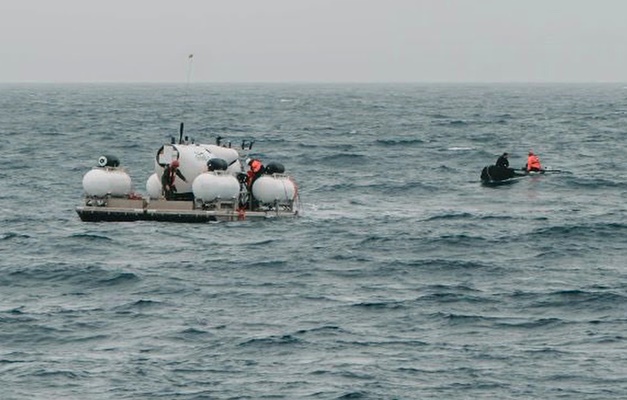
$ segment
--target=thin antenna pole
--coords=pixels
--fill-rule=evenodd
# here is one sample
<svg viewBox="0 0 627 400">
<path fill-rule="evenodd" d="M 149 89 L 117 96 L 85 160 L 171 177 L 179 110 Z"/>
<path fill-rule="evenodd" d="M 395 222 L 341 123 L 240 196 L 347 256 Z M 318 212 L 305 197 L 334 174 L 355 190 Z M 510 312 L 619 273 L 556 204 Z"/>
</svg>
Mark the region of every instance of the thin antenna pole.
<svg viewBox="0 0 627 400">
<path fill-rule="evenodd" d="M 192 54 L 191 53 L 188 57 L 188 61 L 187 80 L 187 85 L 186 83 L 187 88 L 189 87 L 191 75 L 193 60 L 194 55 Z"/>
<path fill-rule="evenodd" d="M 193 54 L 189 54 L 188 59 L 188 63 L 186 83 L 183 104 L 183 119 L 184 119 L 186 112 L 189 107 L 189 88 L 191 76 L 193 60 Z M 183 135 L 184 123 L 182 122 L 180 123 L 179 138 L 179 144 L 181 144 L 183 139 Z"/>
</svg>

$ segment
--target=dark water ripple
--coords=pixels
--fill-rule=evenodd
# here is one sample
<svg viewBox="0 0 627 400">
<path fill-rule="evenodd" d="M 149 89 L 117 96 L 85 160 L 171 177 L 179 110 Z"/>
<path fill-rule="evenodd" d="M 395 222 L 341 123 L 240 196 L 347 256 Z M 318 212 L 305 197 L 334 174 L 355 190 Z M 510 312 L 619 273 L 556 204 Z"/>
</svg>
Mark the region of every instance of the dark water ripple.
<svg viewBox="0 0 627 400">
<path fill-rule="evenodd" d="M 0 366 L 3 399 L 265 399 L 564 398 L 601 399 L 627 397 L 625 353 L 627 317 L 626 159 L 627 93 L 622 85 L 226 85 L 65 85 L 0 85 L 0 167 L 5 171 L 0 202 Z M 155 149 L 177 130 L 182 119 L 190 136 L 211 143 L 218 134 L 233 140 L 256 139 L 254 155 L 283 163 L 297 179 L 304 206 L 303 217 L 296 220 L 189 225 L 158 223 L 81 223 L 73 211 L 82 194 L 81 178 L 102 153 L 116 154 L 128 170 L 138 191 L 143 192 Z M 494 188 L 479 185 L 480 169 L 508 150 L 512 166 L 521 167 L 530 148 L 539 153 L 544 164 L 564 171 Z"/>
</svg>

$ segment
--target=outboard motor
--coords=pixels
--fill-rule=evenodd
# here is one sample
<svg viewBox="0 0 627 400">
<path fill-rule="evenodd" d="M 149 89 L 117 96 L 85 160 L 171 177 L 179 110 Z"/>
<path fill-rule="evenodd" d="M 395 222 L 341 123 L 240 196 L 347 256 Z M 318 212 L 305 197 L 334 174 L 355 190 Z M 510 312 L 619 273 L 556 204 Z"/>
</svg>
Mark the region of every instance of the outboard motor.
<svg viewBox="0 0 627 400">
<path fill-rule="evenodd" d="M 482 181 L 489 181 L 490 179 L 490 177 L 488 173 L 488 166 L 486 166 L 482 169 L 481 173 L 480 178 Z"/>
</svg>

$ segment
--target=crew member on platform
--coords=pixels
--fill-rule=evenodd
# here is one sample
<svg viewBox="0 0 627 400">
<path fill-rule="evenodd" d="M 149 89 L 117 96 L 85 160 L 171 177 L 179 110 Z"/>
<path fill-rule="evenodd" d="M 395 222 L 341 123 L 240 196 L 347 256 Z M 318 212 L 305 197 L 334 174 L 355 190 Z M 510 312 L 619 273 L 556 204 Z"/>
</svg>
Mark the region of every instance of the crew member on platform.
<svg viewBox="0 0 627 400">
<path fill-rule="evenodd" d="M 508 153 L 506 152 L 504 152 L 497 160 L 495 164 L 497 167 L 508 168 L 509 168 Z"/>
<path fill-rule="evenodd" d="M 252 187 L 257 178 L 258 178 L 262 175 L 264 171 L 264 167 L 261 161 L 257 159 L 248 159 L 247 164 L 249 168 L 246 175 L 246 186 L 248 190 L 248 200 L 246 203 L 246 207 L 250 210 L 254 210 L 258 205 L 258 201 L 254 197 L 252 191 Z"/>
<path fill-rule="evenodd" d="M 171 200 L 177 191 L 175 184 L 176 175 L 177 176 L 186 183 L 186 179 L 179 169 L 180 164 L 178 160 L 173 160 L 170 164 L 166 166 L 162 175 L 161 180 L 164 195 L 167 200 Z"/>
<path fill-rule="evenodd" d="M 251 159 L 248 161 L 249 169 L 247 173 L 247 186 L 249 190 L 252 190 L 252 186 L 254 182 L 257 178 L 263 174 L 264 167 L 260 160 L 256 159 Z"/>
<path fill-rule="evenodd" d="M 533 151 L 530 150 L 528 154 L 528 158 L 526 166 L 526 168 L 528 172 L 533 171 L 541 171 L 542 169 L 540 161 L 537 155 L 535 155 Z"/>
</svg>

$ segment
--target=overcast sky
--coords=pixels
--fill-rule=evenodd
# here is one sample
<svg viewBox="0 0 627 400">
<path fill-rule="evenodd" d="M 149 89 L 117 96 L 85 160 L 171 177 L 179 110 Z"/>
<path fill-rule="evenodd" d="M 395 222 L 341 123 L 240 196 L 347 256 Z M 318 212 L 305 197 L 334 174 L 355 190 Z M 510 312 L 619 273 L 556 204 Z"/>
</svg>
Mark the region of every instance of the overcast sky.
<svg viewBox="0 0 627 400">
<path fill-rule="evenodd" d="M 191 82 L 627 82 L 627 1 L 622 0 L 34 0 L 0 0 L 0 82 L 186 82 L 189 54 L 193 53 Z"/>
</svg>

